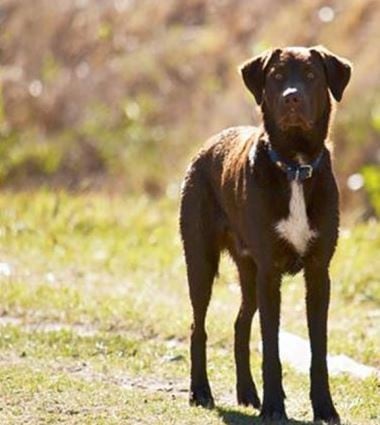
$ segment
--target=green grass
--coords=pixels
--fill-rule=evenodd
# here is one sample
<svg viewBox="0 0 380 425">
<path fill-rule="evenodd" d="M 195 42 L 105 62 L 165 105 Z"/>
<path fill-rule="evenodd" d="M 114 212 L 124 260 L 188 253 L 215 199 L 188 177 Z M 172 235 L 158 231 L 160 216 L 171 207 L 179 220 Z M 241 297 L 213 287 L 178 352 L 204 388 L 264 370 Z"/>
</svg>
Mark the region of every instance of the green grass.
<svg viewBox="0 0 380 425">
<path fill-rule="evenodd" d="M 0 199 L 0 261 L 10 266 L 10 273 L 0 265 L 0 318 L 3 325 L 0 330 L 0 424 L 135 424 L 248 424 L 261 423 L 253 417 L 257 412 L 235 406 L 233 358 L 232 354 L 233 322 L 239 306 L 239 291 L 231 261 L 223 260 L 220 277 L 216 283 L 208 320 L 210 377 L 218 407 L 213 412 L 187 406 L 188 372 L 188 331 L 191 317 L 177 223 L 177 202 L 168 198 L 154 201 L 144 197 L 129 199 L 104 195 L 70 195 L 63 193 L 38 192 L 31 194 L 1 194 Z M 332 267 L 333 290 L 330 314 L 330 352 L 348 354 L 358 361 L 380 368 L 379 346 L 380 266 L 378 259 L 380 244 L 380 224 L 369 223 L 343 232 Z M 345 375 L 331 378 L 332 392 L 341 415 L 347 424 L 379 424 L 379 379 L 356 380 Z M 303 283 L 301 276 L 285 279 L 283 287 L 283 325 L 285 329 L 306 336 Z M 311 420 L 311 410 L 308 398 L 308 378 L 285 366 L 284 373 L 288 415 L 302 424 Z M 258 321 L 255 317 L 252 335 L 252 370 L 261 389 Z"/>
</svg>

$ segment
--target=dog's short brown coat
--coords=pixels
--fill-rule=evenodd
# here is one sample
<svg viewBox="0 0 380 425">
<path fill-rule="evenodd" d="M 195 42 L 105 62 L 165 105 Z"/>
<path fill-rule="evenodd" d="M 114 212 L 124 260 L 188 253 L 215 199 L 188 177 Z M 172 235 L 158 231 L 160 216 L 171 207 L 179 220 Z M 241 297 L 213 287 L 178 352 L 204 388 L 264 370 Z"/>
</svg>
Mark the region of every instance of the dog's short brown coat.
<svg viewBox="0 0 380 425">
<path fill-rule="evenodd" d="M 242 293 L 242 302 L 235 324 L 235 353 L 237 380 L 237 398 L 239 403 L 259 408 L 261 405 L 251 373 L 249 362 L 249 341 L 252 318 L 258 306 L 263 343 L 263 371 L 264 393 L 261 415 L 264 419 L 286 419 L 279 355 L 278 338 L 281 276 L 285 273 L 295 273 L 303 269 L 307 288 L 307 315 L 312 354 L 310 394 L 315 417 L 333 424 L 339 423 L 339 416 L 334 407 L 329 388 L 326 359 L 327 349 L 327 316 L 330 288 L 328 267 L 336 245 L 338 230 L 338 191 L 332 170 L 330 153 L 326 146 L 331 108 L 331 95 L 339 101 L 350 78 L 351 68 L 348 62 L 321 47 L 274 49 L 247 61 L 242 68 L 243 80 L 261 107 L 263 119 L 263 127 L 236 127 L 225 130 L 211 138 L 190 165 L 184 182 L 181 201 L 180 222 L 193 315 L 191 339 L 191 378 L 190 403 L 212 407 L 214 403 L 206 371 L 206 343 L 205 320 L 214 278 L 217 272 L 221 250 L 227 249 L 237 266 Z M 291 214 L 291 198 L 295 187 L 303 196 L 306 231 L 315 236 L 306 239 L 304 251 L 285 238 L 276 230 L 279 223 Z M 284 160 L 310 163 L 322 152 L 321 162 L 310 178 L 293 186 L 287 179 L 285 173 L 269 158 L 268 149 L 274 149 Z M 297 237 L 298 228 L 291 228 Z"/>
</svg>

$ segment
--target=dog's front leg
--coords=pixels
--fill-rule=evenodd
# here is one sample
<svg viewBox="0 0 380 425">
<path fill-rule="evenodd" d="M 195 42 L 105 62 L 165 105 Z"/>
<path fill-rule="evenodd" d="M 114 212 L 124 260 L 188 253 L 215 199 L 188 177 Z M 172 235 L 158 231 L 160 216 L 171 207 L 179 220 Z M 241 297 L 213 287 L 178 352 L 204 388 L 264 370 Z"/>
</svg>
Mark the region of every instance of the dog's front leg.
<svg viewBox="0 0 380 425">
<path fill-rule="evenodd" d="M 312 354 L 310 371 L 311 385 L 310 397 L 311 397 L 315 420 L 323 420 L 332 425 L 340 424 L 339 416 L 334 407 L 329 388 L 327 362 L 327 322 L 330 293 L 330 280 L 327 266 L 317 266 L 310 264 L 306 264 L 305 269 L 305 276 L 307 292 L 306 300 L 307 302 L 307 313 L 309 334 Z"/>
<path fill-rule="evenodd" d="M 264 420 L 273 420 L 278 421 L 286 418 L 284 403 L 285 396 L 282 385 L 282 372 L 279 354 L 279 345 L 278 338 L 280 314 L 280 289 L 281 275 L 270 266 L 262 267 L 258 266 L 257 284 L 260 319 L 263 347 L 263 374 L 264 392 L 261 416 Z"/>
</svg>

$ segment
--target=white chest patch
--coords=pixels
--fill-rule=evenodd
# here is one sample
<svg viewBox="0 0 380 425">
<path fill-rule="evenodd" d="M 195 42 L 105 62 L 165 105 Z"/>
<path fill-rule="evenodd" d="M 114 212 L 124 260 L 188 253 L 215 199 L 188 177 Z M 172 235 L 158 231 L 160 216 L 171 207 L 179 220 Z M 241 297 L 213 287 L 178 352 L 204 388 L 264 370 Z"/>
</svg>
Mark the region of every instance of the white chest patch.
<svg viewBox="0 0 380 425">
<path fill-rule="evenodd" d="M 285 219 L 279 221 L 275 227 L 279 235 L 293 245 L 297 252 L 301 255 L 305 253 L 307 246 L 311 239 L 316 238 L 316 233 L 309 226 L 305 203 L 302 183 L 291 181 L 291 195 L 289 205 L 289 216 Z"/>
</svg>

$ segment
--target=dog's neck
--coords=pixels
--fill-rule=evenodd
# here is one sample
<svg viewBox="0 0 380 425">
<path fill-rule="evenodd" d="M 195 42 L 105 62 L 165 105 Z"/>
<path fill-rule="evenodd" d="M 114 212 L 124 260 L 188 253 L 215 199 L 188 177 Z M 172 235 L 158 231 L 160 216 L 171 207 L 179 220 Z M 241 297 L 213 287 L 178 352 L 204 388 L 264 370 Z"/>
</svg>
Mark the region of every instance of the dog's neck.
<svg viewBox="0 0 380 425">
<path fill-rule="evenodd" d="M 298 128 L 294 128 L 284 131 L 277 126 L 272 116 L 268 111 L 264 102 L 262 108 L 262 112 L 265 132 L 272 148 L 283 158 L 291 161 L 302 162 L 311 162 L 316 158 L 324 147 L 328 132 L 329 123 L 331 112 L 331 106 L 329 102 L 324 112 L 320 118 L 313 126 L 311 130 L 305 130 Z"/>
</svg>

